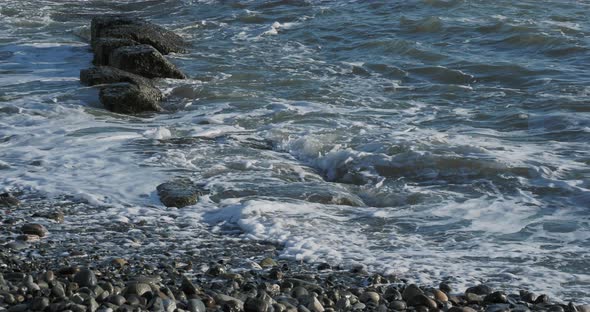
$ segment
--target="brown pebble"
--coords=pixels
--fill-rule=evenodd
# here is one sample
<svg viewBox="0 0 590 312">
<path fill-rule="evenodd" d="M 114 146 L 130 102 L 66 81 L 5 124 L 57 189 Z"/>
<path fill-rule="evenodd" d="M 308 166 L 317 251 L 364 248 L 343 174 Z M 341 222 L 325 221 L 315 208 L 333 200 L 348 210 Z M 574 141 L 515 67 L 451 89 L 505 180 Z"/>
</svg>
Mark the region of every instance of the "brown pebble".
<svg viewBox="0 0 590 312">
<path fill-rule="evenodd" d="M 446 302 L 449 300 L 447 295 L 442 291 L 437 289 L 433 289 L 432 292 L 436 300 L 438 300 L 442 302 Z"/>
</svg>

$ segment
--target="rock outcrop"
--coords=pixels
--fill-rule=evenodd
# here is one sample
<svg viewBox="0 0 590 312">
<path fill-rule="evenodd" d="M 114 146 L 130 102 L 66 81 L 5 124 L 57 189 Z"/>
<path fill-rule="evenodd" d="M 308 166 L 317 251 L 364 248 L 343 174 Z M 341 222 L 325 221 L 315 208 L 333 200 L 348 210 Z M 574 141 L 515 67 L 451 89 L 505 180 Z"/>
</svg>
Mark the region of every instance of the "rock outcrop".
<svg viewBox="0 0 590 312">
<path fill-rule="evenodd" d="M 173 52 L 180 53 L 186 52 L 185 48 L 187 45 L 182 38 L 173 32 L 162 27 L 138 18 L 116 15 L 94 17 L 91 24 L 91 38 L 93 46 L 98 38 L 109 38 L 129 39 L 144 44 L 151 45 L 163 54 L 168 54 Z"/>
<path fill-rule="evenodd" d="M 119 113 L 132 114 L 148 111 L 162 111 L 159 103 L 163 97 L 161 92 L 153 83 L 150 79 L 108 66 L 100 66 L 80 71 L 80 79 L 82 83 L 91 86 L 100 85 L 99 97 L 101 102 L 108 110 Z"/>
<path fill-rule="evenodd" d="M 181 37 L 159 26 L 138 18 L 113 15 L 93 18 L 91 25 L 91 43 L 94 54 L 93 62 L 97 67 L 81 70 L 80 79 L 83 84 L 100 87 L 99 98 L 105 108 L 114 112 L 128 114 L 134 114 L 149 111 L 162 111 L 159 103 L 163 97 L 161 92 L 149 78 L 168 78 L 185 79 L 186 75 L 162 55 L 174 52 L 184 52 L 186 44 Z"/>
<path fill-rule="evenodd" d="M 133 45 L 120 47 L 112 51 L 109 57 L 109 64 L 114 67 L 139 75 L 150 78 L 168 78 L 185 79 L 186 77 L 181 71 L 177 69 L 175 65 L 168 61 L 160 52 L 150 45 L 141 44 L 143 45 Z"/>
</svg>

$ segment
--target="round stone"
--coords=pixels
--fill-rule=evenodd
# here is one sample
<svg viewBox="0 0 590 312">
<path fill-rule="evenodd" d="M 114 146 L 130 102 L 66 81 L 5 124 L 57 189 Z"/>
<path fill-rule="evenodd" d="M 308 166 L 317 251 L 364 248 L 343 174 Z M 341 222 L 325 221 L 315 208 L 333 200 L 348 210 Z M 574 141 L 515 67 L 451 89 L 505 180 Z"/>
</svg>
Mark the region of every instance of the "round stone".
<svg viewBox="0 0 590 312">
<path fill-rule="evenodd" d="M 428 308 L 429 309 L 437 309 L 437 303 L 433 300 L 423 294 L 419 294 L 414 296 L 409 300 L 407 301 L 408 305 L 417 307 L 418 306 L 424 306 Z"/>
<path fill-rule="evenodd" d="M 96 286 L 97 284 L 97 280 L 96 276 L 93 271 L 87 268 L 83 268 L 79 272 L 75 274 L 74 278 L 74 282 L 75 282 L 81 287 L 86 287 L 90 288 Z"/>
<path fill-rule="evenodd" d="M 371 302 L 378 303 L 380 299 L 380 295 L 378 293 L 370 291 L 368 291 L 361 294 L 361 296 L 359 298 L 360 301 L 364 303 Z"/>
<path fill-rule="evenodd" d="M 248 298 L 244 303 L 244 311 L 247 312 L 266 312 L 268 308 L 268 303 L 263 300 L 259 298 Z"/>
</svg>

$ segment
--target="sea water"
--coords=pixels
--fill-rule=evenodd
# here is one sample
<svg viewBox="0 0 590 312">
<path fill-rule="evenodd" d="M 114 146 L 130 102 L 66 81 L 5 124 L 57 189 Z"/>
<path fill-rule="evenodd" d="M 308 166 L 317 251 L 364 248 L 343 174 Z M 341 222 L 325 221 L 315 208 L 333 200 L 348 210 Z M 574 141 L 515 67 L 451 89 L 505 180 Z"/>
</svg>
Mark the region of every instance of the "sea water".
<svg viewBox="0 0 590 312">
<path fill-rule="evenodd" d="M 398 276 L 429 285 L 446 279 L 458 287 L 484 282 L 515 290 L 525 288 L 567 300 L 587 300 L 590 289 L 590 2 L 569 0 L 521 1 L 418 0 L 408 1 L 244 1 L 146 0 L 142 1 L 72 0 L 3 0 L 0 4 L 0 188 L 52 198 L 63 196 L 103 208 L 117 218 L 157 217 L 168 209 L 160 203 L 154 189 L 158 184 L 177 177 L 190 178 L 209 192 L 197 205 L 183 209 L 184 218 L 210 226 L 211 231 L 283 243 L 283 258 L 355 266 Z M 168 57 L 191 78 L 184 80 L 162 79 L 156 83 L 166 94 L 165 113 L 131 116 L 109 113 L 100 105 L 96 90 L 79 84 L 79 70 L 91 66 L 92 55 L 88 43 L 90 18 L 100 14 L 121 13 L 144 18 L 175 31 L 192 44 L 187 54 L 172 54 Z"/>
</svg>

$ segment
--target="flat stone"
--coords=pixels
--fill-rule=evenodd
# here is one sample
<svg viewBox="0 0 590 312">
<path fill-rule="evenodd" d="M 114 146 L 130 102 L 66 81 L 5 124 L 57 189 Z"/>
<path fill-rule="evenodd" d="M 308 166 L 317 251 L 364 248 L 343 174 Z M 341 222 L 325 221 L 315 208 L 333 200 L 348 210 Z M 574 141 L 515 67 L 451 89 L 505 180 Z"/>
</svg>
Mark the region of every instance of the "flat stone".
<svg viewBox="0 0 590 312">
<path fill-rule="evenodd" d="M 199 196 L 202 194 L 190 180 L 186 179 L 177 179 L 172 181 L 166 182 L 157 186 L 157 191 L 161 201 L 165 206 L 181 208 L 187 206 L 196 204 Z"/>
<path fill-rule="evenodd" d="M 25 234 L 34 235 L 36 235 L 40 237 L 45 237 L 48 232 L 46 228 L 43 225 L 34 223 L 26 223 L 28 224 L 24 224 L 21 228 L 21 232 Z"/>
<path fill-rule="evenodd" d="M 128 46 L 123 46 L 113 50 L 109 56 L 109 65 L 135 74 L 150 78 L 168 78 L 185 79 L 186 77 L 178 68 L 164 57 L 160 52 L 150 45 L 132 45 Z"/>
</svg>

